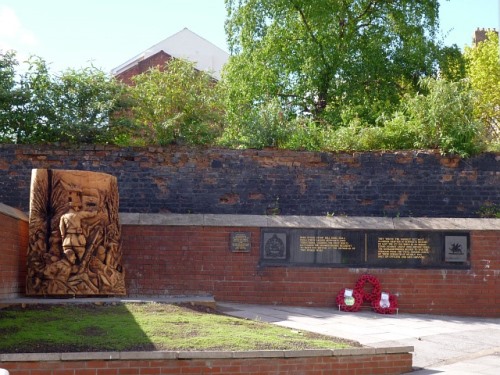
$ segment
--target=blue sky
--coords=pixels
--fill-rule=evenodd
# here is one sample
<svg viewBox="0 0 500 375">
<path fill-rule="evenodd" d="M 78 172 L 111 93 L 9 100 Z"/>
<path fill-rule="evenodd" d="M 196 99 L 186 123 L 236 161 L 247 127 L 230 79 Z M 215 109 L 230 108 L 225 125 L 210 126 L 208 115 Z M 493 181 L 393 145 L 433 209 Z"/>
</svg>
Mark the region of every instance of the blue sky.
<svg viewBox="0 0 500 375">
<path fill-rule="evenodd" d="M 224 0 L 142 0 L 138 1 L 120 0 L 0 0 L 0 50 L 14 49 L 17 53 L 20 61 L 31 55 L 36 55 L 45 59 L 50 65 L 51 70 L 56 72 L 69 68 L 81 68 L 92 64 L 106 71 L 110 70 L 155 44 L 186 27 L 223 49 L 227 50 L 224 29 L 225 13 Z M 440 13 L 441 29 L 446 36 L 445 41 L 447 45 L 456 44 L 461 48 L 471 43 L 473 31 L 478 27 L 493 28 L 500 29 L 500 0 L 440 0 L 441 4 Z"/>
</svg>

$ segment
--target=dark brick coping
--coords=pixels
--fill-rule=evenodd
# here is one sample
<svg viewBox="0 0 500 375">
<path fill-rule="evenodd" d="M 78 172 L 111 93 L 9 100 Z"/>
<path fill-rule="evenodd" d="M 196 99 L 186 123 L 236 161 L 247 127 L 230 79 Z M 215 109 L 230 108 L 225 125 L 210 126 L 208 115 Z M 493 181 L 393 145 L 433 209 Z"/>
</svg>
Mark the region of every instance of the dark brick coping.
<svg viewBox="0 0 500 375">
<path fill-rule="evenodd" d="M 151 225 L 164 226 L 218 226 L 241 227 L 262 227 L 315 228 L 342 229 L 387 230 L 447 230 L 451 231 L 464 230 L 482 231 L 487 230 L 500 230 L 500 219 L 456 218 L 398 218 L 376 217 L 337 217 L 315 216 L 281 216 L 247 215 L 203 214 L 154 214 L 132 213 L 120 213 L 121 225 L 142 225 L 147 226 Z"/>
<path fill-rule="evenodd" d="M 121 360 L 149 360 L 153 359 L 157 360 L 196 359 L 232 359 L 255 358 L 289 358 L 312 357 L 330 357 L 359 356 L 393 354 L 402 354 L 415 351 L 413 346 L 402 346 L 398 347 L 364 348 L 334 349 L 285 350 L 228 351 L 166 351 L 144 352 L 86 352 L 64 353 L 24 353 L 0 354 L 0 363 L 5 362 L 31 362 L 54 361 Z"/>
</svg>

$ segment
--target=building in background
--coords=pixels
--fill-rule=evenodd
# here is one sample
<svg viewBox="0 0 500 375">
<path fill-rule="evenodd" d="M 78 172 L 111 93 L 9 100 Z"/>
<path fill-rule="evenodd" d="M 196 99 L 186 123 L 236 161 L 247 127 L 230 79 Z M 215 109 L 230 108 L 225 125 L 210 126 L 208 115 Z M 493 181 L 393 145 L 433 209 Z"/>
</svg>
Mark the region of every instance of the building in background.
<svg viewBox="0 0 500 375">
<path fill-rule="evenodd" d="M 498 36 L 498 31 L 494 28 L 477 28 L 474 33 L 473 35 L 473 39 L 472 40 L 473 46 L 477 46 L 478 44 L 479 43 L 487 39 L 487 33 L 489 32 L 493 32 L 497 34 Z"/>
<path fill-rule="evenodd" d="M 131 84 L 131 77 L 142 73 L 153 67 L 164 67 L 167 62 L 173 58 L 182 58 L 195 63 L 196 68 L 201 71 L 205 71 L 211 75 L 215 80 L 220 80 L 222 68 L 229 58 L 229 54 L 220 48 L 186 28 L 158 43 L 141 53 L 120 65 L 112 70 L 112 74 L 118 79 L 128 84 Z"/>
</svg>

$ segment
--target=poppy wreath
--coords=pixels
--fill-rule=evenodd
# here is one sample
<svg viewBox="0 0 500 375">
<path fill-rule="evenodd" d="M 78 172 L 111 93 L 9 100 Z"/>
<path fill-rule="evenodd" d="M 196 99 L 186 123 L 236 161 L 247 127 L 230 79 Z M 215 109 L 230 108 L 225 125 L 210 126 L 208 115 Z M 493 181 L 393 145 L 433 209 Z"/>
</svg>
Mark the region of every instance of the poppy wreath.
<svg viewBox="0 0 500 375">
<path fill-rule="evenodd" d="M 345 288 L 344 288 L 339 291 L 339 292 L 336 298 L 336 303 L 340 310 L 344 311 L 353 312 L 359 311 L 360 308 L 363 302 L 363 296 L 358 292 L 359 291 L 353 290 L 352 295 L 353 300 L 354 298 L 354 303 L 351 305 L 347 305 L 345 299 Z"/>
<path fill-rule="evenodd" d="M 364 301 L 371 302 L 378 298 L 380 299 L 381 287 L 379 280 L 374 276 L 367 274 L 361 276 L 355 285 L 355 290 L 359 292 L 362 296 Z M 365 286 L 367 283 L 373 286 L 370 292 L 365 291 Z"/>
<path fill-rule="evenodd" d="M 372 310 L 380 314 L 395 314 L 398 310 L 398 304 L 397 299 L 395 295 L 389 294 L 389 307 L 382 307 L 380 304 L 381 298 L 381 294 L 379 294 L 377 298 L 372 301 Z"/>
</svg>

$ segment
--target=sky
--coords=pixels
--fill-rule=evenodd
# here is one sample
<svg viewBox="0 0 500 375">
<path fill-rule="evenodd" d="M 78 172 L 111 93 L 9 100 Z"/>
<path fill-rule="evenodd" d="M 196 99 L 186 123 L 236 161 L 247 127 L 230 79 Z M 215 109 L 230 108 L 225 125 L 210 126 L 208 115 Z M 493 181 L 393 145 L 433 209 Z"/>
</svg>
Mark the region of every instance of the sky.
<svg viewBox="0 0 500 375">
<path fill-rule="evenodd" d="M 47 62 L 52 72 L 59 72 L 69 68 L 78 69 L 92 65 L 107 72 L 159 42 L 186 27 L 224 50 L 228 51 L 224 29 L 226 14 L 224 0 L 141 0 L 137 1 L 123 0 L 0 0 L 0 51 L 15 50 L 19 61 L 25 60 L 32 55 L 39 56 Z M 471 44 L 473 31 L 479 27 L 500 29 L 500 0 L 440 0 L 440 26 L 446 45 L 456 44 L 460 48 Z"/>
</svg>

